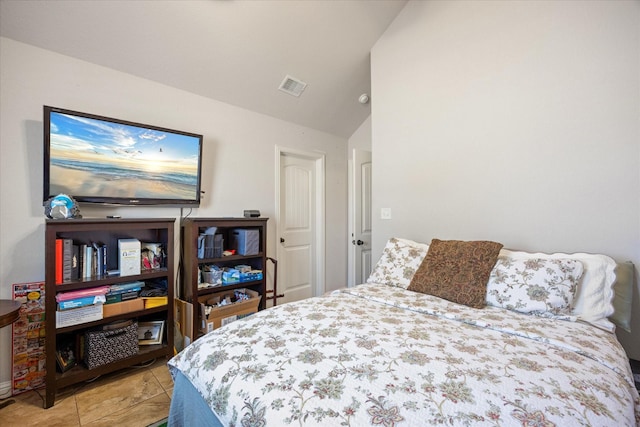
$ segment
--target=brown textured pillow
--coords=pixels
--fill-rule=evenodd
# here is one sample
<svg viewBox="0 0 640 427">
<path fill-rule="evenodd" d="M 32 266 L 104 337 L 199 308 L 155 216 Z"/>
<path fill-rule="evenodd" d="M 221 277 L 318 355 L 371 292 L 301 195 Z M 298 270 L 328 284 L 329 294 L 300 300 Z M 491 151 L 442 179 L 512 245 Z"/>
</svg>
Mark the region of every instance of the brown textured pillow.
<svg viewBox="0 0 640 427">
<path fill-rule="evenodd" d="M 408 289 L 414 291 L 433 295 L 454 302 L 477 308 L 485 307 L 487 283 L 492 269 L 496 263 L 502 244 L 489 241 L 445 241 L 433 239 L 429 247 L 428 253 L 412 279 Z"/>
</svg>

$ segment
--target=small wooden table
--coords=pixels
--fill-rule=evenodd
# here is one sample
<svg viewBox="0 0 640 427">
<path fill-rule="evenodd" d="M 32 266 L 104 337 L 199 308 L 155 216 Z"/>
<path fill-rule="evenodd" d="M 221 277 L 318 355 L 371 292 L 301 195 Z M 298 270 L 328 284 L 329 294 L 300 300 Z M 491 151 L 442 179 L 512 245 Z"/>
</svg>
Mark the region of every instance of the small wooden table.
<svg viewBox="0 0 640 427">
<path fill-rule="evenodd" d="M 14 300 L 10 300 L 0 299 L 0 328 L 11 324 L 19 319 L 19 314 L 21 303 Z"/>
<path fill-rule="evenodd" d="M 21 304 L 20 302 L 14 300 L 10 300 L 0 299 L 0 328 L 7 326 L 19 319 Z M 0 402 L 0 409 L 1 409 L 15 402 L 9 398 Z"/>
</svg>

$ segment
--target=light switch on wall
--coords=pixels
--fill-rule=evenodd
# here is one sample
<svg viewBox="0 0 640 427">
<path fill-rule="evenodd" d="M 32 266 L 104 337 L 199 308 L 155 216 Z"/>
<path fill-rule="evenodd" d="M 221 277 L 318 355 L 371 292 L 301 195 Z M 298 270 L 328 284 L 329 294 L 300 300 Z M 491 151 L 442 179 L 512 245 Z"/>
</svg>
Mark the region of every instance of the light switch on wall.
<svg viewBox="0 0 640 427">
<path fill-rule="evenodd" d="M 380 218 L 383 219 L 391 219 L 392 217 L 390 208 L 381 208 Z"/>
</svg>

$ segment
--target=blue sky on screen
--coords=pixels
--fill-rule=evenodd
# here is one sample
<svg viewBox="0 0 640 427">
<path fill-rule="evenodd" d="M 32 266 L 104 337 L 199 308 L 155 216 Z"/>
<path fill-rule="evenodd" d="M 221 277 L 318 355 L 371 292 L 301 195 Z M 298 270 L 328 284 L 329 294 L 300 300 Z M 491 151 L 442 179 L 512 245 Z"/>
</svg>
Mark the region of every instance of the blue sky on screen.
<svg viewBox="0 0 640 427">
<path fill-rule="evenodd" d="M 196 137 L 141 127 L 133 126 L 77 116 L 53 112 L 50 121 L 52 150 L 63 152 L 72 150 L 77 155 L 82 153 L 93 158 L 105 156 L 104 161 L 111 162 L 151 162 L 157 164 L 172 163 L 174 167 L 190 169 L 197 168 L 197 160 L 199 152 L 199 141 Z"/>
</svg>

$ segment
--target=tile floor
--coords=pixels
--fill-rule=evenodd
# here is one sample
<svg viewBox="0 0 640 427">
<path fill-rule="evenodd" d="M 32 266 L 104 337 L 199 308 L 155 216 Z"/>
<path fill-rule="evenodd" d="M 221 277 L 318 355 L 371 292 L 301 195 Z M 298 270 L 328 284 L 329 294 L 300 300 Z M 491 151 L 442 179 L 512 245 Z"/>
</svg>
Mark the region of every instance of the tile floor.
<svg viewBox="0 0 640 427">
<path fill-rule="evenodd" d="M 7 427 L 48 426 L 83 427 L 88 426 L 95 427 L 106 426 L 145 427 L 168 416 L 173 383 L 164 359 L 159 359 L 147 366 L 129 368 L 98 378 L 92 382 L 76 384 L 58 391 L 54 406 L 48 409 L 43 409 L 44 390 L 40 391 L 41 397 L 35 390 L 13 397 L 14 403 L 0 410 L 0 426 Z"/>
</svg>

